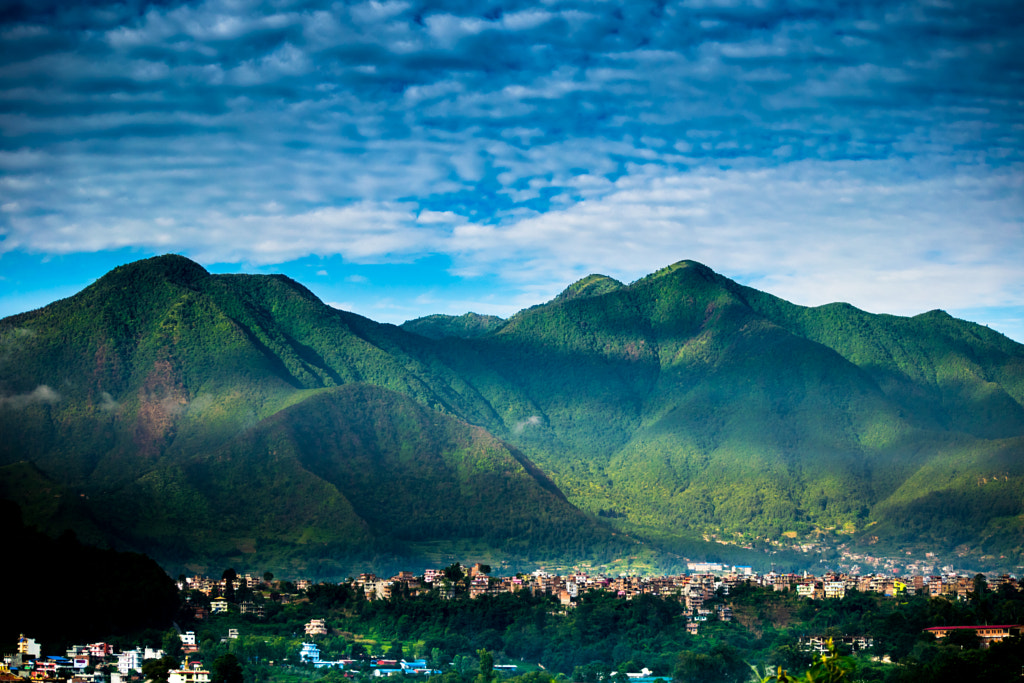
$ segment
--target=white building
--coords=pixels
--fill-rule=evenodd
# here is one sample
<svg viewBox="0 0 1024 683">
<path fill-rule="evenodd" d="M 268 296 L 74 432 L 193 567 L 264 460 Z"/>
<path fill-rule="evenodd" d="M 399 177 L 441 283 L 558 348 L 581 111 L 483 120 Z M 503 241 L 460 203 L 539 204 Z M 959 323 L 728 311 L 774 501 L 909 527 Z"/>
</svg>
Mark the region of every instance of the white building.
<svg viewBox="0 0 1024 683">
<path fill-rule="evenodd" d="M 24 635 L 20 635 L 18 642 L 17 653 L 28 658 L 36 659 L 41 657 L 41 646 L 34 639 L 25 637 Z"/>
<path fill-rule="evenodd" d="M 320 652 L 318 646 L 314 643 L 302 643 L 301 649 L 299 655 L 301 663 L 311 663 L 315 665 L 320 662 Z"/>
<path fill-rule="evenodd" d="M 190 662 L 183 669 L 169 670 L 168 683 L 209 683 L 210 679 L 210 673 L 202 668 L 201 662 Z"/>
<path fill-rule="evenodd" d="M 118 670 L 121 675 L 125 676 L 129 675 L 131 671 L 141 672 L 141 667 L 143 659 L 141 651 L 137 649 L 120 652 L 122 653 L 118 654 Z"/>
</svg>

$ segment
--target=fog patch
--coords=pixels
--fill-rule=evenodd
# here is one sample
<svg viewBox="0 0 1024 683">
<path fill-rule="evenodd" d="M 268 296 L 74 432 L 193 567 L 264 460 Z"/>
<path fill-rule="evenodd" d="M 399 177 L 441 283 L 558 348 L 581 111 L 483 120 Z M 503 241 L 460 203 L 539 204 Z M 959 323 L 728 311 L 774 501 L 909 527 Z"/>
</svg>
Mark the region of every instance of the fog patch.
<svg viewBox="0 0 1024 683">
<path fill-rule="evenodd" d="M 187 407 L 187 399 L 169 396 L 162 399 L 158 402 L 160 407 L 164 414 L 170 417 L 177 417 L 184 413 Z"/>
<path fill-rule="evenodd" d="M 61 394 L 47 385 L 40 385 L 31 392 L 24 394 L 10 396 L 0 397 L 0 406 L 8 407 L 19 409 L 36 404 L 54 404 L 61 400 Z"/>
<path fill-rule="evenodd" d="M 513 428 L 513 432 L 518 435 L 522 433 L 527 427 L 537 426 L 541 424 L 541 416 L 533 415 L 526 419 L 518 422 L 516 424 Z"/>
<path fill-rule="evenodd" d="M 114 399 L 110 393 L 103 391 L 100 396 L 102 401 L 98 404 L 98 409 L 105 412 L 113 412 L 118 410 L 120 406 L 119 402 Z"/>
<path fill-rule="evenodd" d="M 193 413 L 201 414 L 213 405 L 214 401 L 213 397 L 208 394 L 200 394 L 191 400 L 188 406 L 189 413 Z"/>
</svg>

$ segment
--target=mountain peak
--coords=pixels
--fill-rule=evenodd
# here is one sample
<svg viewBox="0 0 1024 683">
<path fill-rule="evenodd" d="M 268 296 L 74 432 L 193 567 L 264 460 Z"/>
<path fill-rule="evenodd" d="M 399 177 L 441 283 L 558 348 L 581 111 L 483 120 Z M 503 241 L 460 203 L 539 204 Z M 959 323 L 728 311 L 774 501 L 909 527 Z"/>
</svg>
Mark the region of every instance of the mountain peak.
<svg viewBox="0 0 1024 683">
<path fill-rule="evenodd" d="M 145 280 L 150 279 L 163 279 L 189 288 L 210 275 L 207 270 L 197 263 L 183 256 L 176 254 L 167 254 L 137 261 L 117 267 L 104 276 L 101 281 L 111 278 L 117 279 L 124 278 Z"/>
<path fill-rule="evenodd" d="M 610 277 L 599 274 L 591 274 L 573 283 L 555 297 L 554 302 L 563 302 L 586 297 L 598 296 L 621 289 L 626 285 Z"/>
<path fill-rule="evenodd" d="M 682 260 L 658 270 L 640 279 L 640 281 L 649 281 L 659 279 L 683 271 L 701 276 L 707 280 L 714 279 L 717 275 L 712 269 L 698 262 L 690 260 Z"/>
</svg>

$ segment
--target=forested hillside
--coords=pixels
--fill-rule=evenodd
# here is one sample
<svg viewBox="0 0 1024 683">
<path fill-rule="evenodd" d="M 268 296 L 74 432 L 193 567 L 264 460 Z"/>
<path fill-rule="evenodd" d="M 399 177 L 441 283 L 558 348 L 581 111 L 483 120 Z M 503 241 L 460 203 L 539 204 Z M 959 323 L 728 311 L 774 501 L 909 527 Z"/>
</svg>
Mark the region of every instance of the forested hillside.
<svg viewBox="0 0 1024 683">
<path fill-rule="evenodd" d="M 807 309 L 737 284 L 694 262 L 681 262 L 628 285 L 597 274 L 570 285 L 559 297 L 503 320 L 489 316 L 433 316 L 394 327 L 326 306 L 302 285 L 282 276 L 211 275 L 188 259 L 169 255 L 119 267 L 73 298 L 0 321 L 0 465 L 5 475 L 0 494 L 21 504 L 27 519 L 54 533 L 71 526 L 84 538 L 148 551 L 165 563 L 209 562 L 337 569 L 350 560 L 442 559 L 455 547 L 515 562 L 609 558 L 639 548 L 677 563 L 680 554 L 709 553 L 705 538 L 757 549 L 786 541 L 870 547 L 875 554 L 907 550 L 953 552 L 1005 569 L 1024 562 L 1024 347 L 987 328 L 934 311 L 910 318 L 869 314 L 842 303 Z"/>
</svg>

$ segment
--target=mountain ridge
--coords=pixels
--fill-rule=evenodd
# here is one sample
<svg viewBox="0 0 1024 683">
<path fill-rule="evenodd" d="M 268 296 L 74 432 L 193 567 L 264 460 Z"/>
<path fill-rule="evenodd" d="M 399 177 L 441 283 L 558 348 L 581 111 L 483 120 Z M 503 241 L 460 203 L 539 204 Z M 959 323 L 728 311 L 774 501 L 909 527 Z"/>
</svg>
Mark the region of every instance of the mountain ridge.
<svg viewBox="0 0 1024 683">
<path fill-rule="evenodd" d="M 0 468 L 27 459 L 43 478 L 77 496 L 98 524 L 82 531 L 183 562 L 189 554 L 257 562 L 264 555 L 284 564 L 316 561 L 315 538 L 341 556 L 372 547 L 377 555 L 415 552 L 416 538 L 382 532 L 351 497 L 325 470 L 311 471 L 309 453 L 335 452 L 336 468 L 360 450 L 328 439 L 360 411 L 350 397 L 374 395 L 390 408 L 375 414 L 390 440 L 376 443 L 365 470 L 380 471 L 400 451 L 383 444 L 420 443 L 421 456 L 448 457 L 453 443 L 427 425 L 455 420 L 491 440 L 510 467 L 497 490 L 523 475 L 530 484 L 513 496 L 454 498 L 467 520 L 486 508 L 509 510 L 485 525 L 448 522 L 466 533 L 446 540 L 437 524 L 418 533 L 423 543 L 475 543 L 511 558 L 555 557 L 562 537 L 567 557 L 586 557 L 588 545 L 605 557 L 629 535 L 653 541 L 652 552 L 679 553 L 704 536 L 752 547 L 794 535 L 840 544 L 967 546 L 971 557 L 1021 564 L 1024 514 L 1024 347 L 989 329 L 934 311 L 908 318 L 871 314 L 844 303 L 805 308 L 734 282 L 693 261 L 680 261 L 627 285 L 601 275 L 582 277 L 553 299 L 503 319 L 484 316 L 431 316 L 394 327 L 326 306 L 303 285 L 283 276 L 214 275 L 182 256 L 165 256 L 118 267 L 72 298 L 0 321 L 0 428 L 11 437 L 0 445 Z M 214 463 L 243 461 L 240 452 L 262 453 L 269 438 L 293 455 L 262 466 L 292 473 L 331 505 L 330 524 L 315 525 L 302 505 L 291 513 L 302 533 L 291 533 L 286 511 L 257 506 L 267 523 L 264 536 L 250 539 L 215 514 L 244 483 L 243 468 Z M 161 519 L 112 513 L 122 500 L 172 499 Z M 187 509 L 206 511 L 192 544 L 171 542 L 168 531 Z M 206 490 L 193 480 L 203 466 L 234 484 Z M 25 497 L 44 527 L 58 518 Z M 998 502 L 991 514 L 974 510 L 987 496 Z M 253 491 L 269 500 L 272 477 Z M 429 494 L 411 489 L 401 499 L 416 501 Z M 539 511 L 530 518 L 510 497 Z M 348 414 L 329 407 L 349 399 Z M 310 424 L 305 430 L 288 430 L 285 423 Z M 452 482 L 472 478 L 460 469 Z M 947 515 L 943 501 L 958 501 Z"/>
</svg>

